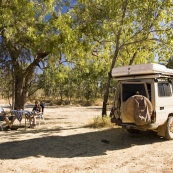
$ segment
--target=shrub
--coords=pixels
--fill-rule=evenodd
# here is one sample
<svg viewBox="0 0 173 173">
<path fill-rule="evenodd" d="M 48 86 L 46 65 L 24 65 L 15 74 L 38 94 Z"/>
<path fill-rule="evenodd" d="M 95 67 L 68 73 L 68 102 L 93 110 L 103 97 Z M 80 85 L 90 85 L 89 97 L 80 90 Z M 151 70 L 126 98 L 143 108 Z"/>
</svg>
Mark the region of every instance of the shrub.
<svg viewBox="0 0 173 173">
<path fill-rule="evenodd" d="M 96 118 L 95 116 L 91 122 L 87 127 L 98 128 L 110 127 L 111 128 L 115 125 L 111 123 L 110 119 L 111 118 L 107 116 L 101 117 L 97 116 Z"/>
</svg>

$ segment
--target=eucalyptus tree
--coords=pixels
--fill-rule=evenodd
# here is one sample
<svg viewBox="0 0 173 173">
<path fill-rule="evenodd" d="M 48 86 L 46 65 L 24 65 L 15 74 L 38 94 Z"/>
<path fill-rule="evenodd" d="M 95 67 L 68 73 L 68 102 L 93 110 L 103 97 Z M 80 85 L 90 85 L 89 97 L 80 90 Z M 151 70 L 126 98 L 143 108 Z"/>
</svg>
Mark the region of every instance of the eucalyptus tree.
<svg viewBox="0 0 173 173">
<path fill-rule="evenodd" d="M 10 99 L 11 101 L 11 97 L 13 94 L 13 87 L 14 86 L 10 84 L 13 83 L 12 75 L 13 76 L 11 69 L 10 63 L 9 63 L 5 61 L 5 57 L 7 57 L 7 53 L 3 50 L 4 46 L 0 41 L 0 76 L 1 82 L 0 89 L 0 93 L 3 99 L 8 99 L 10 104 L 11 104 Z"/>
<path fill-rule="evenodd" d="M 2 57 L 5 61 L 11 65 L 11 70 L 13 74 L 14 83 L 15 89 L 15 108 L 23 108 L 26 100 L 28 96 L 28 90 L 32 83 L 32 78 L 35 72 L 35 69 L 40 68 L 38 69 L 44 68 L 47 64 L 47 60 L 55 58 L 60 61 L 62 60 L 61 54 L 70 53 L 69 48 L 72 43 L 75 36 L 71 28 L 69 27 L 72 20 L 70 16 L 66 13 L 62 16 L 62 11 L 65 5 L 68 5 L 67 1 L 55 0 L 29 0 L 31 1 L 21 0 L 12 1 L 6 0 L 2 0 L 0 3 L 0 41 L 1 45 L 1 49 L 3 44 L 3 51 L 7 53 Z"/>
<path fill-rule="evenodd" d="M 63 64 L 59 64 L 57 67 L 54 62 L 51 64 L 49 64 L 51 62 L 48 62 L 49 65 L 50 67 L 46 69 L 44 69 L 43 74 L 40 75 L 39 84 L 40 88 L 41 86 L 44 91 L 45 95 L 46 96 L 50 98 L 57 99 L 60 95 L 60 99 L 62 102 L 64 96 L 71 98 L 74 92 L 73 89 L 72 79 L 73 81 L 72 71 L 69 66 L 68 64 L 64 65 Z"/>
<path fill-rule="evenodd" d="M 0 90 L 0 94 L 2 99 L 8 99 L 9 103 L 10 104 L 11 104 L 10 99 L 12 95 L 12 87 L 11 83 L 12 83 L 11 71 L 7 69 L 6 70 L 2 69 L 0 69 L 0 77 L 1 81 Z"/>
<path fill-rule="evenodd" d="M 112 62 L 110 63 L 106 89 L 105 91 L 103 104 L 102 115 L 106 115 L 106 104 L 108 100 L 109 90 L 111 79 L 111 73 L 112 69 L 117 65 L 122 65 L 134 63 L 147 63 L 147 61 L 152 62 L 155 54 L 159 54 L 159 60 L 163 61 L 167 59 L 170 55 L 172 51 L 172 41 L 171 39 L 173 35 L 172 28 L 172 6 L 173 2 L 169 0 L 161 1 L 163 0 L 154 0 L 152 1 L 144 0 L 83 0 L 78 0 L 73 12 L 73 17 L 78 25 L 77 29 L 82 32 L 81 39 L 84 43 L 85 40 L 90 40 L 91 44 L 97 44 L 99 48 L 94 50 L 98 52 L 100 47 L 102 46 L 102 57 L 106 56 L 105 55 L 103 50 L 105 45 L 109 44 L 111 49 L 108 55 L 109 55 Z"/>
</svg>

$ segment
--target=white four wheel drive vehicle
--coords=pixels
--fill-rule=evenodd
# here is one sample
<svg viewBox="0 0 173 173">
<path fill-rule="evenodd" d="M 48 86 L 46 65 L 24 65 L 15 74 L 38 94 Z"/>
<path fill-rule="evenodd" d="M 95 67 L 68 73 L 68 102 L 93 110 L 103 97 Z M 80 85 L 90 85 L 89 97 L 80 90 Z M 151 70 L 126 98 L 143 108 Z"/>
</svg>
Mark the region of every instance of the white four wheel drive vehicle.
<svg viewBox="0 0 173 173">
<path fill-rule="evenodd" d="M 142 130 L 142 131 L 151 130 L 156 131 L 158 135 L 170 140 L 173 139 L 173 69 L 169 69 L 162 65 L 158 64 L 141 64 L 139 65 L 133 65 L 113 68 L 112 73 L 113 78 L 118 81 L 115 93 L 113 105 L 110 115 L 111 117 L 111 122 L 123 127 L 127 129 L 128 132 L 133 133 L 137 133 Z"/>
</svg>

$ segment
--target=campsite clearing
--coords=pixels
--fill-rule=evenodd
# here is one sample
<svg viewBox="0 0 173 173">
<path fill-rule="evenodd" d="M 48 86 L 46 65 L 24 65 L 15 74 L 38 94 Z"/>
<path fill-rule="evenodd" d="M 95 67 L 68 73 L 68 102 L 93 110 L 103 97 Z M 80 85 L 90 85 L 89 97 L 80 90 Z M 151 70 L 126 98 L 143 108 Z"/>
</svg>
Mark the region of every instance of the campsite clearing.
<svg viewBox="0 0 173 173">
<path fill-rule="evenodd" d="M 101 116 L 101 106 L 95 106 L 85 107 L 77 106 L 61 106 L 57 107 L 45 107 L 45 118 L 48 125 L 41 124 L 40 128 L 30 129 L 24 130 L 24 128 L 20 128 L 16 131 L 0 131 L 1 135 L 0 144 L 0 172 L 17 173 L 34 173 L 39 172 L 46 173 L 50 173 L 54 172 L 59 173 L 74 173 L 78 172 L 105 173 L 114 173 L 118 172 L 129 173 L 135 173 L 139 172 L 144 173 L 169 173 L 173 172 L 173 167 L 172 163 L 173 157 L 173 149 L 172 151 L 173 141 L 168 141 L 158 136 L 153 132 L 141 132 L 142 134 L 131 135 L 125 130 L 119 127 L 108 129 L 93 129 L 86 126 L 97 116 Z M 16 120 L 15 124 L 19 124 Z"/>
</svg>

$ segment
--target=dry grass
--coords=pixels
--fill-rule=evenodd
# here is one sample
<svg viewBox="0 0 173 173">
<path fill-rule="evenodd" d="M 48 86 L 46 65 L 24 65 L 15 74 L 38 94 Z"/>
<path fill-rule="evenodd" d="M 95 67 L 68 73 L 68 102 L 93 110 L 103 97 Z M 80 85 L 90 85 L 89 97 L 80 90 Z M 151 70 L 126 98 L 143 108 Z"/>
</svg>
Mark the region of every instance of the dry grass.
<svg viewBox="0 0 173 173">
<path fill-rule="evenodd" d="M 128 134 L 128 132 L 120 127 L 116 126 L 110 129 L 109 116 L 103 118 L 101 117 L 102 107 L 90 106 L 92 107 L 74 106 L 47 106 L 45 110 L 45 114 L 46 125 L 42 124 L 34 129 L 26 128 L 28 129 L 20 128 L 18 130 L 6 131 L 0 131 L 0 172 L 15 173 L 34 173 L 38 172 L 47 173 L 85 173 L 117 173 L 121 172 L 126 173 L 135 173 L 139 172 L 144 173 L 173 173 L 173 167 L 172 163 L 173 157 L 173 141 L 168 141 L 158 136 L 153 132 L 146 131 L 139 134 Z M 84 128 L 84 126 L 89 124 L 93 127 L 98 127 L 101 129 L 89 128 Z M 15 121 L 16 125 L 18 125 L 19 121 Z M 24 124 L 24 118 L 22 124 Z"/>
<path fill-rule="evenodd" d="M 35 102 L 35 100 L 41 100 L 39 101 L 44 102 L 52 106 L 55 105 L 72 105 L 76 106 L 74 105 L 89 106 L 102 106 L 103 104 L 103 100 L 102 98 L 98 99 L 90 100 L 86 101 L 88 100 L 79 101 L 75 100 L 70 101 L 68 100 L 62 100 L 64 101 L 58 100 L 45 99 L 37 98 L 39 99 L 34 98 L 32 99 L 27 101 L 26 104 L 31 104 Z M 6 99 L 0 99 L 0 104 L 5 104 L 9 105 L 10 102 L 11 104 L 11 99 L 10 101 Z M 112 104 L 109 100 L 107 104 L 107 105 L 111 105 Z"/>
<path fill-rule="evenodd" d="M 114 124 L 110 122 L 110 117 L 108 116 L 103 116 L 105 117 L 96 116 L 98 117 L 94 117 L 91 122 L 87 125 L 87 127 L 94 128 L 106 128 L 104 127 L 110 128 L 114 127 Z"/>
</svg>

